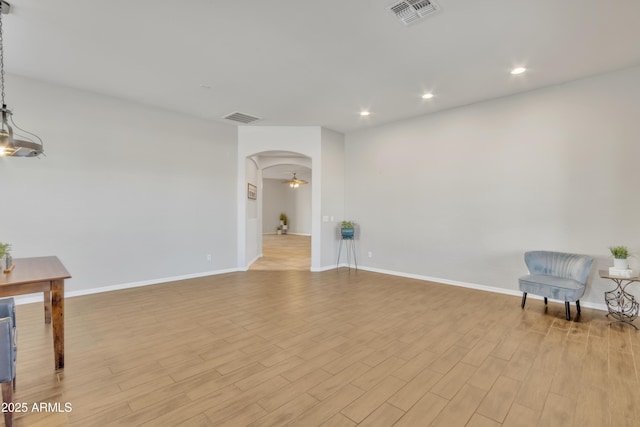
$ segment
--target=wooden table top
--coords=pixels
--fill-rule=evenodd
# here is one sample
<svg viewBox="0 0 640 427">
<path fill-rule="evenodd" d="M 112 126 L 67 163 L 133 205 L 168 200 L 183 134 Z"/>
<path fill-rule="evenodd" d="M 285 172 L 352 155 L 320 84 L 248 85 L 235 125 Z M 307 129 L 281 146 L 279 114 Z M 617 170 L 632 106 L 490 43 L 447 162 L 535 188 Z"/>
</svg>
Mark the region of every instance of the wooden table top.
<svg viewBox="0 0 640 427">
<path fill-rule="evenodd" d="M 11 272 L 4 274 L 0 269 L 0 286 L 5 285 L 13 285 L 27 283 L 41 282 L 59 279 L 66 279 L 72 277 L 64 266 L 56 256 L 48 256 L 46 257 L 18 258 L 13 260 L 15 266 Z"/>
</svg>

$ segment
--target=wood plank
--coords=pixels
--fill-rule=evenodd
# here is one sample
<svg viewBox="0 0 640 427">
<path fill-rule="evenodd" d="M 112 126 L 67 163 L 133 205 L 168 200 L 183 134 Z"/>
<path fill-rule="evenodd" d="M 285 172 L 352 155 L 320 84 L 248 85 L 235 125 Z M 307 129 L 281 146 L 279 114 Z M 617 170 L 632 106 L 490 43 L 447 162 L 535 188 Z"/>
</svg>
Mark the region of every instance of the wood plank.
<svg viewBox="0 0 640 427">
<path fill-rule="evenodd" d="M 359 398 L 343 409 L 341 412 L 355 422 L 359 423 L 367 417 L 379 407 L 391 396 L 407 383 L 393 376 L 390 376 L 385 378 L 379 383 Z"/>
<path fill-rule="evenodd" d="M 549 393 L 542 411 L 539 423 L 546 426 L 562 426 L 573 425 L 576 403 L 575 399 L 570 398 L 552 393 Z"/>
<path fill-rule="evenodd" d="M 483 416 L 476 413 L 471 418 L 465 427 L 499 427 L 502 425 L 494 420 Z"/>
<path fill-rule="evenodd" d="M 500 376 L 478 408 L 477 413 L 483 415 L 500 423 L 504 421 L 521 385 L 519 381 L 514 380 L 504 376 Z"/>
<path fill-rule="evenodd" d="M 537 412 L 541 412 L 553 380 L 553 374 L 542 371 L 532 371 L 524 381 L 516 397 L 515 402 L 528 407 Z"/>
<path fill-rule="evenodd" d="M 331 377 L 331 375 L 321 369 L 318 369 L 283 388 L 272 393 L 259 400 L 258 404 L 267 410 L 271 412 L 297 397 L 297 396 L 307 392 L 318 384 Z"/>
<path fill-rule="evenodd" d="M 345 385 L 351 382 L 370 370 L 372 369 L 363 363 L 358 362 L 346 368 L 342 371 L 330 377 L 311 389 L 308 393 L 318 399 L 323 400 L 330 396 Z"/>
<path fill-rule="evenodd" d="M 317 405 L 319 401 L 308 394 L 304 393 L 299 395 L 280 407 L 265 416 L 260 418 L 256 421 L 252 422 L 249 426 L 254 427 L 275 427 L 284 425 L 309 409 Z M 234 425 L 244 425 L 246 424 L 237 423 Z"/>
<path fill-rule="evenodd" d="M 431 390 L 432 392 L 441 396 L 447 399 L 452 399 L 465 384 L 475 375 L 478 370 L 477 368 L 463 363 L 459 363 L 444 376 Z"/>
<path fill-rule="evenodd" d="M 511 407 L 509 412 L 502 427 L 523 427 L 538 426 L 538 420 L 540 416 L 540 412 L 517 403 L 514 403 Z"/>
<path fill-rule="evenodd" d="M 460 426 L 465 426 L 470 419 L 485 396 L 487 392 L 485 390 L 466 384 L 460 391 L 445 407 L 434 421 L 432 426 L 441 426 L 445 427 Z"/>
<path fill-rule="evenodd" d="M 357 425 L 360 427 L 389 427 L 394 425 L 405 413 L 404 411 L 388 403 L 384 403 L 360 423 Z"/>
<path fill-rule="evenodd" d="M 482 389 L 487 390 L 491 389 L 491 388 L 497 379 L 505 369 L 508 362 L 500 358 L 489 356 L 476 371 L 472 378 L 469 380 L 469 384 Z"/>
<path fill-rule="evenodd" d="M 396 370 L 406 362 L 396 357 L 391 357 L 378 365 L 370 369 L 365 373 L 353 381 L 352 384 L 363 390 L 369 390 L 384 379 L 386 377 Z"/>
<path fill-rule="evenodd" d="M 426 425 L 430 425 L 433 420 L 437 417 L 449 402 L 449 401 L 441 397 L 431 393 L 427 393 L 417 402 L 393 427 L 412 427 Z"/>
<path fill-rule="evenodd" d="M 407 411 L 430 390 L 437 383 L 442 380 L 443 376 L 427 368 L 414 378 L 391 397 L 387 400 L 392 404 L 401 409 Z M 460 387 L 472 374 L 474 368 L 469 368 L 466 375 L 463 373 L 460 374 Z M 457 371 L 458 366 L 451 371 L 450 375 L 457 375 L 452 372 Z"/>
<path fill-rule="evenodd" d="M 364 391 L 348 383 L 340 389 L 334 394 L 320 403 L 305 412 L 299 417 L 292 421 L 289 425 L 296 426 L 304 426 L 319 425 L 340 412 L 345 407 L 362 395 Z"/>
<path fill-rule="evenodd" d="M 345 416 L 340 413 L 338 413 L 320 425 L 322 427 L 353 427 L 357 425 Z"/>
</svg>

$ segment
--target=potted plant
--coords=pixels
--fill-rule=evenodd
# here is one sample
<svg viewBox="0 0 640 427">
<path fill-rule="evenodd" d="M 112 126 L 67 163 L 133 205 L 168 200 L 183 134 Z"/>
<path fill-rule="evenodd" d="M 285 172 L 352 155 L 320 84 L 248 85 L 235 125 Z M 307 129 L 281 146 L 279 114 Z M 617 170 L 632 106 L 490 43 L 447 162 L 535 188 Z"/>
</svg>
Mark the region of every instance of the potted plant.
<svg viewBox="0 0 640 427">
<path fill-rule="evenodd" d="M 282 234 L 286 234 L 288 229 L 288 218 L 286 214 L 285 213 L 281 213 L 280 216 L 280 222 L 282 233 Z"/>
<path fill-rule="evenodd" d="M 11 244 L 7 243 L 4 243 L 0 242 L 0 267 L 3 271 L 6 267 L 8 269 L 11 265 L 11 257 L 10 253 L 11 249 Z"/>
<path fill-rule="evenodd" d="M 354 222 L 347 220 L 345 220 L 341 222 L 341 235 L 343 239 L 353 239 L 354 237 Z"/>
<path fill-rule="evenodd" d="M 628 248 L 625 246 L 613 246 L 609 248 L 611 253 L 614 259 L 614 268 L 621 269 L 623 270 L 628 269 L 628 257 L 630 256 Z"/>
</svg>

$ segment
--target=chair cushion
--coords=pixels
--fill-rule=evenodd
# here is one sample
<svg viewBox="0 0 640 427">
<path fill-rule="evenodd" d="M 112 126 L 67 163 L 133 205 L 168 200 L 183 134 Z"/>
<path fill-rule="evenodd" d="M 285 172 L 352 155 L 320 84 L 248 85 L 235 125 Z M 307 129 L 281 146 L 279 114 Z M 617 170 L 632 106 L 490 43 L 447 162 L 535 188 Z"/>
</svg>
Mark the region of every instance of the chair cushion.
<svg viewBox="0 0 640 427">
<path fill-rule="evenodd" d="M 521 291 L 557 300 L 573 302 L 579 300 L 584 294 L 586 286 L 578 281 L 572 279 L 555 276 L 535 274 L 533 275 L 527 275 L 519 278 L 519 286 Z"/>
</svg>

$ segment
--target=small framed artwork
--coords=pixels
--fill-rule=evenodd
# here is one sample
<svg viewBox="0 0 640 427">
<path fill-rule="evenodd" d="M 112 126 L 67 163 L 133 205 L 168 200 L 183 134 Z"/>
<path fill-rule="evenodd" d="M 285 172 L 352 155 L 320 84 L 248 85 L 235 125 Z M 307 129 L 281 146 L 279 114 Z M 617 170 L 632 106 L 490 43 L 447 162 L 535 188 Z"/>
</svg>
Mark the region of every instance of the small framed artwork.
<svg viewBox="0 0 640 427">
<path fill-rule="evenodd" d="M 248 186 L 248 190 L 247 194 L 249 199 L 257 199 L 257 187 L 254 185 L 249 183 Z"/>
</svg>

